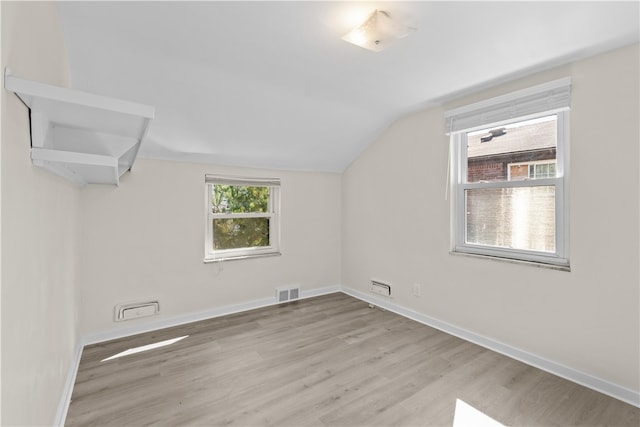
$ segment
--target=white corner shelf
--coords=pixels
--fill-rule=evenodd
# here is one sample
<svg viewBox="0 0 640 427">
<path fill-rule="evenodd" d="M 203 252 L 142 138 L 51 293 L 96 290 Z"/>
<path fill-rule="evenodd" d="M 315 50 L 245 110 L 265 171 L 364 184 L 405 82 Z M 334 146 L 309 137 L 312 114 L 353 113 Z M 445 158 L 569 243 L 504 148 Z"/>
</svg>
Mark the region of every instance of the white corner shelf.
<svg viewBox="0 0 640 427">
<path fill-rule="evenodd" d="M 42 167 L 79 185 L 92 184 L 110 184 L 119 185 L 120 176 L 131 169 L 137 156 L 140 145 L 147 133 L 151 121 L 154 117 L 155 111 L 154 107 L 18 78 L 12 75 L 7 68 L 4 77 L 4 85 L 6 89 L 15 93 L 30 109 L 31 134 L 31 158 L 34 165 Z"/>
</svg>

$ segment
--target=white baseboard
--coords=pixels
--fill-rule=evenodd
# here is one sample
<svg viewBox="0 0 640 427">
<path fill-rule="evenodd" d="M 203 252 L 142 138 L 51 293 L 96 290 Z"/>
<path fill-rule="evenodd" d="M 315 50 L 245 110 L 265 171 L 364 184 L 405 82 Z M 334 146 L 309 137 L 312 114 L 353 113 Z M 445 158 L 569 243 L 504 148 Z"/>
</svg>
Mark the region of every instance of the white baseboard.
<svg viewBox="0 0 640 427">
<path fill-rule="evenodd" d="M 597 391 L 640 408 L 640 393 L 585 373 L 469 331 L 401 306 L 388 299 L 380 298 L 347 287 L 334 286 L 301 291 L 301 299 L 341 292 L 408 318 L 471 342 Z M 213 318 L 278 304 L 275 297 L 265 298 L 160 320 L 116 330 L 87 334 L 80 339 L 59 406 L 56 418 L 56 425 L 63 426 L 66 418 L 81 357 L 84 346 L 160 329 Z"/>
<path fill-rule="evenodd" d="M 301 290 L 301 299 L 309 298 L 324 295 L 340 292 L 342 291 L 342 287 L 338 285 L 334 286 L 309 290 Z"/>
<path fill-rule="evenodd" d="M 59 404 L 54 425 L 57 426 L 64 426 L 65 424 L 67 414 L 71 400 L 73 389 L 75 382 L 80 362 L 83 349 L 83 344 L 79 341 L 75 348 L 74 358 L 70 367 Z"/>
<path fill-rule="evenodd" d="M 84 346 L 142 333 L 222 316 L 278 304 L 275 297 L 265 298 L 242 303 L 169 318 L 121 329 L 88 334 L 81 337 L 77 346 L 73 361 L 65 385 L 58 408 L 55 421 L 55 426 L 64 426 L 71 399 L 74 386 Z M 342 291 L 340 286 L 327 287 L 309 290 L 301 290 L 300 299 L 309 298 Z"/>
<path fill-rule="evenodd" d="M 89 345 L 138 334 L 181 325 L 250 310 L 279 304 L 274 296 L 272 297 L 264 298 L 222 307 L 151 321 L 136 325 L 132 325 L 126 328 L 117 329 L 87 334 L 81 337 L 81 345 Z M 300 299 L 303 299 L 342 291 L 340 286 L 327 287 L 309 290 L 301 290 Z"/>
<path fill-rule="evenodd" d="M 583 372 L 566 366 L 478 334 L 401 306 L 388 299 L 378 297 L 349 288 L 343 287 L 341 292 L 431 327 L 502 354 L 563 378 L 584 386 L 607 395 L 640 408 L 640 392 L 629 389 Z"/>
</svg>

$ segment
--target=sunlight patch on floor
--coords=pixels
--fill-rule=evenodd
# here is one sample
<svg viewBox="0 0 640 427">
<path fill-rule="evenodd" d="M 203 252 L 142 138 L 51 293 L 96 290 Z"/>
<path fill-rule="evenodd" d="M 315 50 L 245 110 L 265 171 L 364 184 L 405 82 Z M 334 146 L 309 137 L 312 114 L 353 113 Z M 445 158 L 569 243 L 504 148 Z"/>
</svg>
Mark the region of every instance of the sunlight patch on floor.
<svg viewBox="0 0 640 427">
<path fill-rule="evenodd" d="M 142 352 L 162 347 L 168 346 L 188 337 L 190 335 L 186 335 L 181 337 L 176 338 L 162 341 L 155 343 L 137 347 L 129 349 L 109 357 L 102 360 L 101 362 L 112 360 L 117 358 Z"/>
<path fill-rule="evenodd" d="M 455 409 L 453 427 L 503 427 L 505 426 L 482 412 L 474 408 L 460 399 L 456 399 L 456 405 Z"/>
</svg>

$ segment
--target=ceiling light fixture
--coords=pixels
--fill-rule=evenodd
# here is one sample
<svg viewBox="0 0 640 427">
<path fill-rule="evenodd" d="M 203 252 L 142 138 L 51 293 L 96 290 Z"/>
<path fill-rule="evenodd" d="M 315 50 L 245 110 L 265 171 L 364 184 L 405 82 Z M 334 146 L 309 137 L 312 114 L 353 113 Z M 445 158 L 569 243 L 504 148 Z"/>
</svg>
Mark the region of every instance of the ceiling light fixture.
<svg viewBox="0 0 640 427">
<path fill-rule="evenodd" d="M 388 12 L 379 10 L 375 10 L 364 22 L 343 36 L 342 39 L 346 41 L 371 51 L 378 52 L 384 49 L 394 41 L 401 38 L 406 37 L 413 28 L 402 25 L 392 20 Z"/>
</svg>

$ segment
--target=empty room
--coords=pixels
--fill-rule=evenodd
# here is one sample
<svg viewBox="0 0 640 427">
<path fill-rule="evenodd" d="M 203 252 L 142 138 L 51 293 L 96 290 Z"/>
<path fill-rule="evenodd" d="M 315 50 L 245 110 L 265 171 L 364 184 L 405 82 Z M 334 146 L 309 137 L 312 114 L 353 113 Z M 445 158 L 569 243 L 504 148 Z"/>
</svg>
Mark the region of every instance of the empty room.
<svg viewBox="0 0 640 427">
<path fill-rule="evenodd" d="M 636 1 L 534 2 L 512 1 L 370 2 L 348 1 L 1 1 L 2 70 L 0 170 L 1 386 L 0 423 L 5 426 L 268 426 L 640 426 L 640 3 Z"/>
</svg>

